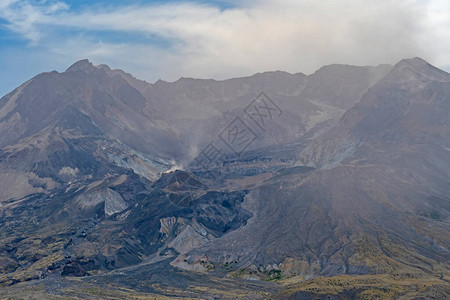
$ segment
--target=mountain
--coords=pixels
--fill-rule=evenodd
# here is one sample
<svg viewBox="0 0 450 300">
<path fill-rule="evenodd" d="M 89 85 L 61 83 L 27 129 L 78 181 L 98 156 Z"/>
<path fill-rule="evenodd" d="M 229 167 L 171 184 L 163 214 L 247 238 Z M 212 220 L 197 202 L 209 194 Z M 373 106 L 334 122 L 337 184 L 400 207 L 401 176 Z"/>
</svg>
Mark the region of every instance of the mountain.
<svg viewBox="0 0 450 300">
<path fill-rule="evenodd" d="M 301 73 L 293 74 L 278 71 L 274 72 L 261 73 L 248 77 L 219 81 L 188 78 L 182 78 L 175 82 L 171 83 L 159 81 L 142 89 L 142 93 L 149 102 L 144 110 L 161 128 L 170 128 L 185 142 L 189 155 L 187 161 L 191 160 L 233 120 L 236 116 L 245 117 L 244 109 L 263 91 L 282 110 L 282 118 L 273 118 L 269 127 L 262 130 L 253 123 L 248 124 L 251 128 L 258 135 L 258 139 L 252 144 L 248 150 L 271 146 L 280 143 L 291 143 L 312 135 L 334 124 L 342 115 L 348 107 L 356 103 L 364 92 L 368 90 L 379 79 L 388 72 L 391 66 L 383 65 L 376 67 L 354 67 L 343 65 L 332 65 L 320 69 L 314 74 L 307 76 Z M 339 90 L 339 96 L 343 99 L 338 103 L 333 101 L 335 90 Z M 341 79 L 332 81 L 327 79 L 333 76 Z M 325 88 L 328 92 L 316 92 Z"/>
<path fill-rule="evenodd" d="M 63 73 L 53 72 L 41 74 L 28 81 L 0 100 L 0 143 L 1 151 L 0 172 L 2 196 L 0 202 L 18 199 L 37 192 L 49 192 L 56 187 L 65 188 L 68 182 L 79 181 L 78 187 L 103 179 L 113 167 L 117 170 L 112 173 L 119 176 L 128 169 L 148 180 L 155 180 L 162 172 L 191 163 L 207 144 L 217 137 L 221 130 L 236 116 L 242 116 L 242 111 L 259 92 L 266 90 L 283 109 L 283 119 L 277 118 L 264 132 L 253 123 L 249 124 L 258 137 L 250 147 L 260 147 L 295 141 L 329 126 L 343 114 L 342 109 L 323 104 L 331 98 L 323 97 L 319 100 L 313 97 L 308 86 L 316 86 L 331 72 L 324 68 L 310 76 L 279 72 L 260 74 L 247 78 L 226 80 L 222 82 L 207 80 L 181 79 L 173 83 L 158 82 L 151 84 L 139 80 L 120 70 L 112 70 L 106 65 L 94 66 L 87 60 L 82 60 L 72 65 Z M 348 93 L 349 101 L 355 102 L 379 74 L 385 72 L 386 66 L 374 68 L 341 66 L 345 75 L 359 72 L 359 82 L 341 80 L 333 85 L 342 87 L 342 94 Z M 303 88 L 309 91 L 305 97 L 302 92 Z"/>
<path fill-rule="evenodd" d="M 401 60 L 394 66 L 364 67 L 333 65 L 323 67 L 311 75 L 270 72 L 221 81 L 182 78 L 175 82 L 146 83 L 121 70 L 112 70 L 106 65 L 95 66 L 86 60 L 79 61 L 62 73 L 54 72 L 39 74 L 0 100 L 0 281 L 2 297 L 27 297 L 32 293 L 37 297 L 117 298 L 166 296 L 204 298 L 342 299 L 351 298 L 450 298 L 450 195 L 450 122 L 450 75 L 417 58 Z"/>
<path fill-rule="evenodd" d="M 445 115 L 448 111 L 445 96 L 447 92 L 449 78 L 448 74 L 430 65 L 419 58 L 400 61 L 378 84 L 365 94 L 359 103 L 345 113 L 337 126 L 311 143 L 300 155 L 300 160 L 304 163 L 315 166 L 331 166 L 341 162 L 356 151 L 360 152 L 361 156 L 373 158 L 378 157 L 383 152 L 393 157 L 392 151 L 399 151 L 402 145 L 407 146 L 432 144 L 436 146 L 440 144 L 444 149 L 448 143 L 448 119 Z"/>
</svg>

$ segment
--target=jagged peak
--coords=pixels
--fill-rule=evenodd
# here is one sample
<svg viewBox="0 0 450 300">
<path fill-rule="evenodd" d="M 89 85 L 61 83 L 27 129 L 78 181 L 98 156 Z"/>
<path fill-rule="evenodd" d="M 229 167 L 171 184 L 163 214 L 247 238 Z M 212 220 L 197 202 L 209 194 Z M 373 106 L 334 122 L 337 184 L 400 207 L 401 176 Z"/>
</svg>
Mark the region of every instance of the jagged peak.
<svg viewBox="0 0 450 300">
<path fill-rule="evenodd" d="M 249 77 L 262 76 L 290 76 L 298 74 L 303 74 L 301 73 L 295 73 L 297 74 L 290 73 L 286 71 L 278 70 L 274 71 L 270 71 L 260 72 L 256 73 Z"/>
<path fill-rule="evenodd" d="M 66 71 L 67 72 L 74 72 L 76 71 L 87 72 L 85 73 L 90 72 L 98 69 L 87 59 L 83 59 L 81 60 L 80 60 L 71 65 Z"/>
<path fill-rule="evenodd" d="M 419 57 L 416 57 L 408 59 L 403 59 L 396 64 L 395 64 L 390 73 L 386 78 L 391 79 L 395 78 L 395 79 L 403 81 L 409 81 L 414 80 L 420 78 L 429 80 L 446 81 L 450 81 L 450 74 L 432 65 L 423 59 Z"/>
<path fill-rule="evenodd" d="M 395 65 L 402 65 L 406 64 L 412 66 L 420 67 L 427 66 L 431 66 L 428 62 L 423 59 L 419 57 L 415 57 L 413 58 L 403 59 Z"/>
<path fill-rule="evenodd" d="M 168 83 L 167 81 L 160 79 L 159 79 L 154 83 L 155 85 L 159 84 L 163 84 Z"/>
<path fill-rule="evenodd" d="M 352 72 L 357 74 L 359 72 L 366 70 L 368 71 L 382 68 L 391 67 L 393 66 L 385 64 L 381 64 L 376 66 L 368 65 L 361 65 L 339 64 L 328 64 L 330 65 L 325 65 L 321 67 L 313 73 L 308 76 L 335 76 L 344 72 L 351 74 Z"/>
<path fill-rule="evenodd" d="M 99 69 L 102 69 L 108 72 L 113 70 L 107 65 L 105 64 L 101 64 L 97 66 Z"/>
</svg>

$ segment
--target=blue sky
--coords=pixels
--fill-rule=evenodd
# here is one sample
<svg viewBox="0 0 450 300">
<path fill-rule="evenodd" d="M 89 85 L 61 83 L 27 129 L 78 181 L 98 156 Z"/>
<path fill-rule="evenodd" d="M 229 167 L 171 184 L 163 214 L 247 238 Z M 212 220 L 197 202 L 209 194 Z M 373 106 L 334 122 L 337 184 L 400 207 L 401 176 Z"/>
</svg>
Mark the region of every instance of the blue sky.
<svg viewBox="0 0 450 300">
<path fill-rule="evenodd" d="M 113 1 L 17 0 L 0 0 L 0 97 L 40 72 L 56 70 L 63 71 L 74 62 L 80 59 L 87 58 L 95 64 L 107 64 L 114 68 L 120 68 L 142 79 L 153 82 L 160 78 L 171 81 L 184 77 L 214 78 L 219 79 L 250 75 L 258 72 L 276 70 L 311 73 L 323 65 L 333 63 L 364 65 L 376 65 L 382 63 L 394 63 L 403 58 L 419 56 L 446 70 L 450 70 L 450 2 L 442 0 L 386 0 L 382 1 L 370 0 L 263 0 L 219 1 L 147 1 L 141 0 Z"/>
</svg>

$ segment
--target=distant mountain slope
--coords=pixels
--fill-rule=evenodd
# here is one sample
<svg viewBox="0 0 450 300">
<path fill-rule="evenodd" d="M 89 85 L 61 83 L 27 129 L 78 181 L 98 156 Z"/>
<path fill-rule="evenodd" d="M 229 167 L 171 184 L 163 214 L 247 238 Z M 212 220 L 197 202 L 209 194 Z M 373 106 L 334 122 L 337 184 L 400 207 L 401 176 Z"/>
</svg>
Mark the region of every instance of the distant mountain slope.
<svg viewBox="0 0 450 300">
<path fill-rule="evenodd" d="M 430 65 L 421 59 L 416 58 L 401 61 L 375 86 L 364 95 L 359 103 L 346 112 L 336 127 L 312 142 L 301 154 L 299 158 L 303 163 L 319 167 L 330 167 L 340 163 L 354 154 L 354 158 L 377 159 L 384 153 L 387 159 L 394 156 L 393 151 L 408 150 L 400 148 L 424 145 L 433 145 L 445 149 L 449 144 L 448 91 L 450 80 L 450 75 Z"/>
<path fill-rule="evenodd" d="M 276 270 L 283 276 L 299 275 L 303 276 L 389 273 L 406 268 L 438 277 L 449 272 L 450 250 L 449 227 L 450 217 L 450 153 L 449 149 L 450 75 L 433 67 L 421 59 L 416 58 L 399 62 L 389 73 L 363 95 L 360 102 L 346 112 L 337 125 L 311 142 L 300 154 L 299 166 L 304 164 L 319 168 L 314 171 L 299 174 L 284 172 L 263 183 L 249 194 L 244 203 L 256 217 L 251 218 L 246 226 L 191 252 L 186 260 L 194 265 L 203 260 L 217 264 L 232 264 L 232 270 L 238 271 L 241 277 L 258 276 L 264 279 Z M 361 245 L 370 252 L 362 253 Z"/>
<path fill-rule="evenodd" d="M 122 142 L 139 151 L 151 154 L 165 154 L 165 150 L 173 156 L 169 149 L 177 149 L 177 141 L 167 133 L 156 127 L 148 117 L 141 112 L 146 103 L 146 99 L 121 76 L 110 72 L 103 68 L 94 67 L 90 62 L 84 60 L 74 64 L 63 73 L 52 72 L 40 74 L 0 100 L 1 119 L 0 132 L 3 138 L 0 142 L 0 146 L 10 145 L 17 142 L 21 139 L 37 133 L 49 126 L 53 125 L 63 119 L 62 115 L 70 107 L 89 117 L 96 126 L 105 134 Z"/>
<path fill-rule="evenodd" d="M 259 136 L 257 140 L 249 149 L 274 145 L 278 143 L 292 142 L 310 136 L 332 125 L 341 117 L 345 110 L 355 104 L 363 94 L 390 70 L 391 66 L 383 65 L 376 67 L 361 67 L 341 65 L 331 65 L 322 68 L 312 75 L 307 76 L 301 73 L 293 74 L 279 71 L 275 72 L 258 73 L 252 76 L 221 81 L 184 78 L 172 83 L 159 81 L 142 89 L 142 93 L 149 101 L 144 111 L 163 128 L 170 128 L 186 141 L 188 148 L 202 148 L 218 135 L 234 117 L 243 115 L 243 111 L 248 104 L 263 91 L 284 111 L 282 117 L 272 120 L 271 126 L 263 132 L 257 128 L 253 128 Z"/>
<path fill-rule="evenodd" d="M 135 173 L 151 178 L 176 165 L 188 165 L 208 143 L 215 139 L 234 117 L 243 115 L 243 110 L 258 93 L 265 90 L 283 109 L 283 118 L 275 119 L 265 133 L 254 124 L 250 123 L 257 136 L 256 141 L 248 149 L 281 143 L 297 141 L 331 125 L 344 111 L 339 107 L 330 105 L 332 95 L 313 96 L 314 87 L 325 85 L 339 89 L 341 95 L 348 96 L 347 102 L 355 102 L 389 67 L 364 67 L 332 66 L 319 70 L 316 74 L 309 76 L 276 72 L 257 74 L 251 77 L 223 81 L 182 79 L 173 83 L 159 82 L 151 84 L 139 80 L 120 70 L 112 70 L 106 65 L 94 66 L 87 60 L 82 60 L 72 65 L 63 73 L 53 72 L 41 74 L 30 80 L 0 100 L 0 145 L 4 153 L 0 166 L 3 182 L 15 182 L 20 179 L 38 177 L 38 181 L 50 182 L 48 189 L 56 187 L 59 169 L 70 168 L 79 172 L 73 179 L 91 175 L 107 162 L 124 167 L 133 169 Z M 32 192 L 47 190 L 22 182 L 21 188 L 14 191 L 7 184 L 0 189 L 5 190 L 3 197 L 20 198 Z M 85 147 L 82 158 L 74 159 L 73 146 L 62 145 L 74 139 L 83 140 L 89 137 L 91 145 L 89 149 Z M 336 82 L 325 80 L 338 70 L 342 71 Z M 48 169 L 44 172 L 38 169 L 48 165 L 56 169 L 50 174 Z M 134 158 L 123 159 L 119 157 L 123 150 Z M 67 153 L 50 156 L 59 148 Z M 40 148 L 40 154 L 23 148 L 29 145 L 27 149 Z M 90 171 L 85 170 L 87 161 L 91 161 Z M 106 155 L 101 163 L 97 161 L 98 157 Z M 309 92 L 307 97 L 302 94 L 305 89 Z M 108 172 L 106 167 L 104 174 L 92 178 L 99 178 Z M 49 160 L 43 164 L 38 160 Z"/>
</svg>

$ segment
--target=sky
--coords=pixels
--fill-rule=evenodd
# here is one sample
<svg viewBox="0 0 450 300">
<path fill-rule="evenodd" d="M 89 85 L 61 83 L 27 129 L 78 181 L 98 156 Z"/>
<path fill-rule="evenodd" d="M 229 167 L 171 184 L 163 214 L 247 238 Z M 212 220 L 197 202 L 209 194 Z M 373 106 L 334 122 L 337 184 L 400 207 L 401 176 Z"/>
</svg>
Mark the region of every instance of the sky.
<svg viewBox="0 0 450 300">
<path fill-rule="evenodd" d="M 153 82 L 159 79 L 174 81 L 181 77 L 224 79 L 234 77 L 248 76 L 258 72 L 281 70 L 293 73 L 302 72 L 308 75 L 324 65 L 335 63 L 362 65 L 394 64 L 402 59 L 418 56 L 445 70 L 450 72 L 450 0 L 256 0 L 206 1 L 195 0 L 161 1 L 128 0 L 124 1 L 50 0 L 0 0 L 0 97 L 39 73 L 55 70 L 62 72 L 74 62 L 86 58 L 96 64 L 106 64 L 113 68 L 119 68 L 131 73 L 138 78 Z"/>
</svg>

